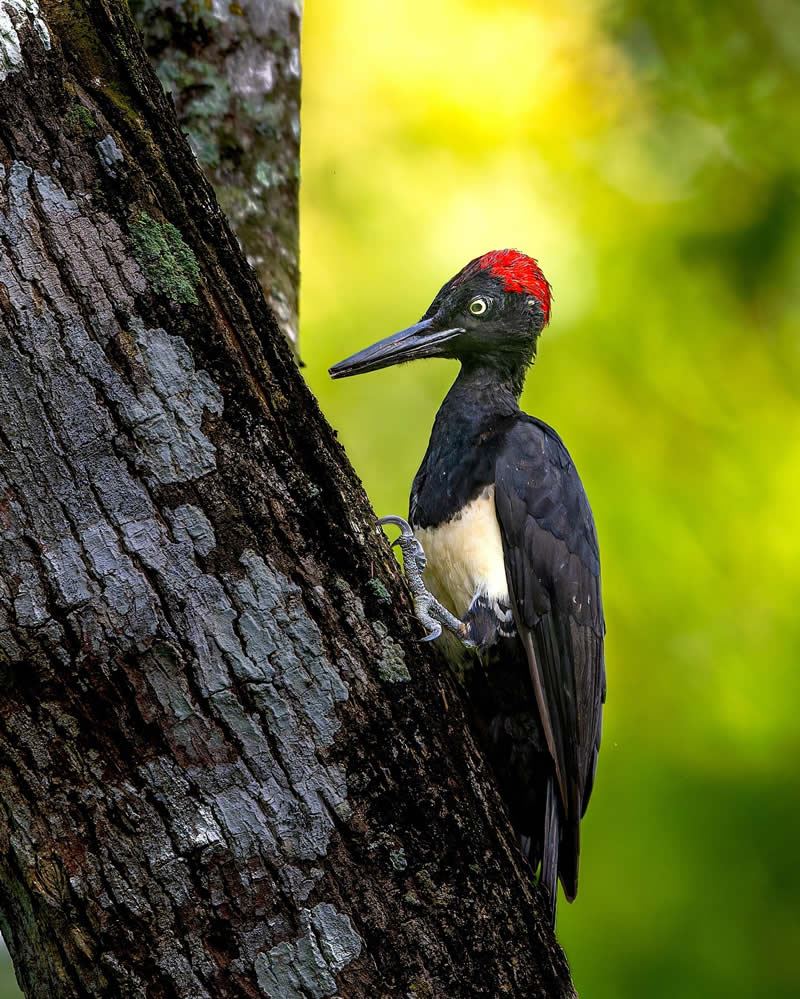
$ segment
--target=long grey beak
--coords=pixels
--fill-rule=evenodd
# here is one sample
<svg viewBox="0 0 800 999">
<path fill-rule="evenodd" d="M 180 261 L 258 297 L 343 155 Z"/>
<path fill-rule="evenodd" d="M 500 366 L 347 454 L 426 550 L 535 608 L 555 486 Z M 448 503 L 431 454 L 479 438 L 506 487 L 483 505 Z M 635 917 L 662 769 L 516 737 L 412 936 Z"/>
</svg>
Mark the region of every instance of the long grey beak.
<svg viewBox="0 0 800 999">
<path fill-rule="evenodd" d="M 376 370 L 396 364 L 416 359 L 435 356 L 442 353 L 440 346 L 465 332 L 463 328 L 455 328 L 444 330 L 434 328 L 436 317 L 421 321 L 406 329 L 392 335 L 333 365 L 329 370 L 330 377 L 336 379 Z"/>
</svg>

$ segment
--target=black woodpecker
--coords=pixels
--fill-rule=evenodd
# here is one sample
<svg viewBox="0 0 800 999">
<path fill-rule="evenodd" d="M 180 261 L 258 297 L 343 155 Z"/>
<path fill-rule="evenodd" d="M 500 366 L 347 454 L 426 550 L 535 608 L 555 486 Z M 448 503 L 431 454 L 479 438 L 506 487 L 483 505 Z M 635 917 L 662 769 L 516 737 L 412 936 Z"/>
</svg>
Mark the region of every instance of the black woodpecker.
<svg viewBox="0 0 800 999">
<path fill-rule="evenodd" d="M 550 318 L 551 289 L 535 259 L 512 249 L 489 252 L 469 263 L 439 291 L 421 321 L 332 366 L 330 376 L 341 378 L 420 358 L 439 357 L 458 359 L 462 368 L 437 413 L 427 451 L 411 489 L 409 525 L 399 516 L 382 519 L 401 528 L 399 543 L 419 616 L 433 639 L 445 627 L 479 652 L 469 668 L 458 667 L 478 737 L 492 765 L 522 849 L 548 891 L 554 924 L 557 878 L 570 902 L 577 893 L 580 825 L 594 782 L 606 688 L 603 652 L 604 629 L 598 544 L 591 510 L 578 473 L 562 441 L 551 427 L 520 410 L 518 402 L 527 370 L 535 358 L 538 337 Z"/>
</svg>

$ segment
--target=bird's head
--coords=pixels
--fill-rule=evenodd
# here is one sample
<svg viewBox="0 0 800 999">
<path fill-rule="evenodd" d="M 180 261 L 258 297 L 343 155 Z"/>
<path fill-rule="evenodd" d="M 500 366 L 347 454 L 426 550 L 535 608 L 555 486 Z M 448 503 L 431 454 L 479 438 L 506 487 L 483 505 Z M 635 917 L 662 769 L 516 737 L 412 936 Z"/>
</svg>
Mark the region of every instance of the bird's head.
<svg viewBox="0 0 800 999">
<path fill-rule="evenodd" d="M 457 359 L 465 365 L 484 365 L 523 370 L 535 356 L 537 338 L 550 318 L 551 296 L 550 287 L 535 259 L 511 248 L 489 252 L 473 260 L 443 286 L 419 322 L 362 350 L 331 367 L 329 373 L 334 378 L 346 377 L 425 357 L 441 357 Z"/>
</svg>

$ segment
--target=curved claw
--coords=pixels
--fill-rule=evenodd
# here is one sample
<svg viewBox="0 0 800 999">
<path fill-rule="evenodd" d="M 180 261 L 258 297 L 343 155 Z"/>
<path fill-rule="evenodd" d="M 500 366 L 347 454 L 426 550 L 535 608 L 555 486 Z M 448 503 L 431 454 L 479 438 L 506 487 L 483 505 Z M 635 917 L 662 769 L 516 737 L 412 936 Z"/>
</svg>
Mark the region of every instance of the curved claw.
<svg viewBox="0 0 800 999">
<path fill-rule="evenodd" d="M 401 534 L 391 543 L 391 547 L 399 546 L 403 552 L 404 560 L 413 556 L 420 572 L 424 571 L 427 565 L 427 559 L 421 544 L 416 537 L 409 523 L 404 519 L 396 515 L 388 515 L 378 519 L 378 523 L 382 526 L 389 524 L 400 528 Z"/>
<path fill-rule="evenodd" d="M 413 531 L 408 521 L 397 515 L 387 515 L 378 519 L 379 525 L 391 524 L 400 528 L 403 535 L 408 536 L 413 536 Z"/>
<path fill-rule="evenodd" d="M 420 641 L 423 642 L 429 642 L 434 640 L 441 636 L 442 632 L 442 627 L 439 623 L 435 623 L 433 628 L 430 633 L 423 637 Z"/>
</svg>

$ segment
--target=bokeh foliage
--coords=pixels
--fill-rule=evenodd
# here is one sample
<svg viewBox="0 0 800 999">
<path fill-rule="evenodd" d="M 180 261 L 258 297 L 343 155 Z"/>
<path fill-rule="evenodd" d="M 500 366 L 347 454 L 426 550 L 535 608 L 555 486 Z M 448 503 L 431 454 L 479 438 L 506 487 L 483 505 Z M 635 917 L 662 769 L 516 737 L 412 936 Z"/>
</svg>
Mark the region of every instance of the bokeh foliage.
<svg viewBox="0 0 800 999">
<path fill-rule="evenodd" d="M 554 311 L 523 399 L 526 408 L 556 426 L 573 453 L 593 503 L 600 534 L 608 628 L 609 701 L 596 791 L 584 825 L 581 890 L 575 906 L 560 905 L 559 928 L 580 992 L 586 999 L 800 995 L 800 879 L 794 863 L 800 831 L 799 725 L 800 659 L 800 113 L 800 7 L 787 0 L 584 3 L 411 1 L 401 5 L 342 0 L 306 7 L 301 203 L 302 345 L 307 378 L 344 443 L 380 514 L 403 512 L 436 408 L 456 372 L 451 363 L 431 361 L 332 384 L 324 371 L 331 362 L 419 318 L 440 285 L 470 258 L 489 249 L 513 245 L 536 255 L 555 288 Z"/>
<path fill-rule="evenodd" d="M 559 931 L 583 999 L 795 998 L 800 992 L 800 879 L 795 860 L 800 834 L 800 612 L 800 112 L 800 7 L 792 0 L 546 2 L 311 0 L 305 9 L 301 237 L 301 340 L 307 378 L 353 459 L 379 513 L 403 512 L 435 411 L 455 372 L 448 362 L 430 362 L 332 384 L 325 375 L 328 364 L 419 317 L 440 285 L 468 259 L 489 249 L 514 245 L 537 256 L 555 289 L 554 310 L 523 400 L 526 408 L 558 428 L 578 464 L 595 510 L 602 550 L 608 634 L 609 697 L 596 791 L 584 824 L 580 896 L 574 906 L 560 905 Z"/>
</svg>

